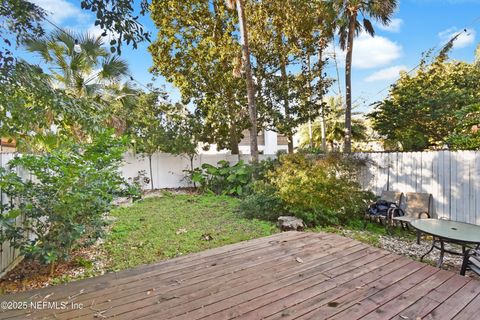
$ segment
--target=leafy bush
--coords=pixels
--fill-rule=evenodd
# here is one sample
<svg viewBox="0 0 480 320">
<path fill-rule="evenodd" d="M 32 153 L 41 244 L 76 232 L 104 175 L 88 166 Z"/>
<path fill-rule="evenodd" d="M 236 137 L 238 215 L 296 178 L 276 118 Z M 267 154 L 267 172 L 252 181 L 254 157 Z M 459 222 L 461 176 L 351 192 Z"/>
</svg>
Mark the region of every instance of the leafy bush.
<svg viewBox="0 0 480 320">
<path fill-rule="evenodd" d="M 216 194 L 233 195 L 242 196 L 247 190 L 248 186 L 252 179 L 253 170 L 251 166 L 246 164 L 242 160 L 232 166 L 228 161 L 223 160 L 218 162 L 218 167 L 208 164 L 204 164 L 199 168 L 194 169 L 191 173 L 191 178 L 192 182 L 200 184 L 202 189 L 206 191 L 210 191 Z"/>
<path fill-rule="evenodd" d="M 363 211 L 368 201 L 374 197 L 371 193 L 361 191 L 360 185 L 356 181 L 360 163 L 355 158 L 333 154 L 320 158 L 308 157 L 296 154 L 280 157 L 280 164 L 270 175 L 272 184 L 276 187 L 279 196 L 285 204 L 287 209 L 294 215 L 302 219 L 309 225 L 333 225 L 346 223 L 349 219 L 358 218 Z"/>
<path fill-rule="evenodd" d="M 245 197 L 241 203 L 239 209 L 245 217 L 252 219 L 253 218 L 262 219 L 260 220 L 276 221 L 280 215 L 281 216 L 289 213 L 285 211 L 284 203 L 277 193 L 276 188 L 271 184 L 260 181 L 254 181 L 252 188 L 252 193 Z"/>
<path fill-rule="evenodd" d="M 297 154 L 281 156 L 277 165 L 267 173 L 262 181 L 258 181 L 253 184 L 252 193 L 244 199 L 240 206 L 240 210 L 246 217 L 270 220 L 275 220 L 281 215 L 293 215 L 303 219 L 308 226 L 323 225 L 333 225 L 344 224 L 351 220 L 359 218 L 364 211 L 366 204 L 374 196 L 370 193 L 361 191 L 360 185 L 356 182 L 362 162 L 352 157 L 333 153 L 325 156 L 319 156 Z"/>
<path fill-rule="evenodd" d="M 480 104 L 474 104 L 461 109 L 461 110 L 456 113 L 457 125 L 446 141 L 450 149 L 455 150 L 480 150 Z"/>
<path fill-rule="evenodd" d="M 2 211 L 8 210 L 8 214 L 0 216 L 0 225 L 4 231 L 0 234 L 0 242 L 9 241 L 25 255 L 51 264 L 53 272 L 54 263 L 59 260 L 67 259 L 72 249 L 80 245 L 94 240 L 101 235 L 103 223 L 103 214 L 109 210 L 114 195 L 124 193 L 126 185 L 117 170 L 121 163 L 125 144 L 106 133 L 98 136 L 93 143 L 84 145 L 72 144 L 58 148 L 49 154 L 39 155 L 25 155 L 9 162 L 11 169 L 20 168 L 29 172 L 34 178 L 29 181 L 23 181 L 14 173 L 4 169 L 0 171 L 0 187 L 12 199 L 18 200 L 2 207 Z M 21 215 L 26 219 L 22 225 L 14 222 Z M 130 186 L 127 190 L 132 191 Z"/>
</svg>

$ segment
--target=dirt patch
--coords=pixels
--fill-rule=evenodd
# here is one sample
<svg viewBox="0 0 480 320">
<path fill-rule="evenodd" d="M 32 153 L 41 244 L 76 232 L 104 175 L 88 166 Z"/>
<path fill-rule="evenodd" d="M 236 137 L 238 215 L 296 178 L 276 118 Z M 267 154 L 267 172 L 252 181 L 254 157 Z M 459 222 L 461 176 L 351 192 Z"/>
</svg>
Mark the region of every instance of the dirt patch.
<svg viewBox="0 0 480 320">
<path fill-rule="evenodd" d="M 53 285 L 104 274 L 105 268 L 106 255 L 99 244 L 88 247 L 79 249 L 72 253 L 71 259 L 67 262 L 59 263 L 56 267 L 53 275 L 49 276 L 50 268 L 48 265 L 44 265 L 37 261 L 29 259 L 25 259 L 4 277 L 0 281 L 0 294 L 12 293 L 47 287 Z"/>
</svg>

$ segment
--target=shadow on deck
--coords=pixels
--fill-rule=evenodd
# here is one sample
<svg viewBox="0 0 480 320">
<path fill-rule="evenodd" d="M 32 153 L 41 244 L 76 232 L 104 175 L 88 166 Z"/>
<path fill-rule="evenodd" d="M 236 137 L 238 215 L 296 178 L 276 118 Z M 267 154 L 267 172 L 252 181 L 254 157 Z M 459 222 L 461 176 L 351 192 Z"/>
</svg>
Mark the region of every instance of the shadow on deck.
<svg viewBox="0 0 480 320">
<path fill-rule="evenodd" d="M 360 243 L 334 234 L 286 232 L 268 237 L 235 244 L 133 269 L 58 286 L 11 295 L 0 296 L 0 301 L 11 301 L 27 303 L 19 306 L 22 310 L 0 310 L 0 319 L 102 319 L 106 318 L 125 319 L 182 319 L 186 320 L 203 319 L 349 319 L 477 319 L 480 313 L 480 282 Z"/>
</svg>

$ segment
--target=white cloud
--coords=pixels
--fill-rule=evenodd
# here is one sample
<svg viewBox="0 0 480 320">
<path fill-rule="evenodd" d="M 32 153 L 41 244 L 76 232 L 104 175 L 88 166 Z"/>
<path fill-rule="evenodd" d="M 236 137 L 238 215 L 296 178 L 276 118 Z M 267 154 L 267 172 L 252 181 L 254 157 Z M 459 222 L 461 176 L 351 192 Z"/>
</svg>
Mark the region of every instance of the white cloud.
<svg viewBox="0 0 480 320">
<path fill-rule="evenodd" d="M 445 44 L 454 37 L 459 34 L 459 35 L 454 42 L 453 47 L 456 48 L 463 48 L 469 46 L 475 42 L 476 33 L 474 29 L 459 30 L 455 27 L 453 27 L 442 31 L 438 33 L 438 35 L 442 43 Z"/>
<path fill-rule="evenodd" d="M 388 65 L 400 57 L 402 53 L 402 47 L 398 44 L 385 37 L 379 36 L 372 37 L 366 33 L 362 33 L 354 40 L 353 60 L 352 64 L 354 68 L 367 69 L 380 67 Z M 345 62 L 345 52 L 336 47 L 335 48 L 338 63 L 344 66 Z M 326 51 L 331 55 L 333 52 L 331 45 Z"/>
<path fill-rule="evenodd" d="M 394 66 L 382 69 L 376 72 L 375 72 L 366 78 L 365 77 L 365 81 L 370 82 L 379 81 L 396 80 L 399 76 L 400 72 L 408 70 L 408 67 L 404 65 L 396 65 L 398 66 Z"/>
<path fill-rule="evenodd" d="M 403 24 L 404 23 L 402 19 L 398 18 L 393 18 L 395 19 L 391 19 L 390 23 L 388 25 L 378 24 L 377 25 L 378 28 L 385 31 L 398 33 L 399 32 L 400 32 L 401 27 Z"/>
<path fill-rule="evenodd" d="M 80 6 L 76 6 L 66 0 L 30 0 L 34 3 L 45 10 L 48 13 L 49 17 L 53 22 L 61 24 L 62 23 L 69 19 L 74 19 L 80 22 L 88 18 L 87 14 L 80 9 Z"/>
<path fill-rule="evenodd" d="M 353 66 L 361 69 L 365 69 L 388 65 L 389 64 L 400 57 L 402 53 L 402 48 L 401 46 L 385 37 L 379 36 L 372 37 L 366 33 L 362 33 L 354 42 L 353 57 Z"/>
</svg>

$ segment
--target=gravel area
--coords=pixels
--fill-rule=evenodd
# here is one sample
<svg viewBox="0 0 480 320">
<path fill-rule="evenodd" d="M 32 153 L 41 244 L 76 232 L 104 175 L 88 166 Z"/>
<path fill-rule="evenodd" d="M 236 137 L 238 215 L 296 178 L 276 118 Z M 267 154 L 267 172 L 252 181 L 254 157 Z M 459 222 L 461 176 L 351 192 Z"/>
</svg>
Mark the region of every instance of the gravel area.
<svg viewBox="0 0 480 320">
<path fill-rule="evenodd" d="M 372 237 L 378 239 L 378 243 L 370 243 L 370 241 L 365 241 L 370 244 L 397 254 L 406 256 L 419 261 L 424 254 L 430 250 L 432 242 L 432 238 L 429 236 L 421 238 L 420 244 L 416 244 L 416 238 L 405 238 L 396 236 L 382 235 L 374 235 L 367 231 L 362 231 L 342 230 L 344 235 L 361 241 L 366 238 L 372 239 Z M 445 253 L 442 268 L 459 274 L 461 268 L 463 257 Z M 430 264 L 435 266 L 439 258 L 440 250 L 434 249 L 429 254 L 425 256 L 423 262 Z M 461 247 L 447 244 L 445 248 L 455 251 L 461 251 Z M 472 272 L 467 272 L 467 276 L 480 280 L 480 276 L 479 276 Z"/>
</svg>

